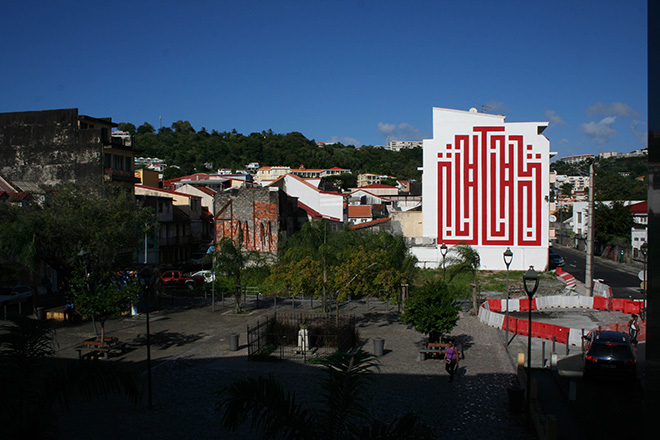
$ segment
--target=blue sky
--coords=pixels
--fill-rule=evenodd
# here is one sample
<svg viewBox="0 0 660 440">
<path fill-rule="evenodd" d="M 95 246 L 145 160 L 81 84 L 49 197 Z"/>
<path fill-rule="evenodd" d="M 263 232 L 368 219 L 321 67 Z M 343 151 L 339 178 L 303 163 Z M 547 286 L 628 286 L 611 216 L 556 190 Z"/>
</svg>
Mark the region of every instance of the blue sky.
<svg viewBox="0 0 660 440">
<path fill-rule="evenodd" d="M 416 140 L 432 137 L 432 107 L 467 110 L 471 107 L 506 115 L 508 122 L 551 121 L 545 133 L 558 156 L 609 151 L 627 152 L 646 146 L 647 96 L 647 1 L 636 0 L 564 1 L 458 1 L 418 0 L 413 2 L 356 0 L 115 1 L 111 2 L 4 0 L 0 16 L 0 52 L 3 62 L 0 86 L 0 112 L 78 107 L 81 114 L 97 117 L 112 117 L 114 121 L 169 126 L 177 120 L 189 120 L 196 130 L 236 131 L 246 134 L 272 129 L 275 133 L 301 132 L 311 140 L 359 145 L 383 145 L 387 139 Z"/>
</svg>

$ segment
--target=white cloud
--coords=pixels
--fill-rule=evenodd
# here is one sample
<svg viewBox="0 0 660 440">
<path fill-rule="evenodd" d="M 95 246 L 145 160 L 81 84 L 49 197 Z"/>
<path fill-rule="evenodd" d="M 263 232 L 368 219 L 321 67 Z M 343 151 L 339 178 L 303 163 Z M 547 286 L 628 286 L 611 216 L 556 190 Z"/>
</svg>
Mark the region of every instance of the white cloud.
<svg viewBox="0 0 660 440">
<path fill-rule="evenodd" d="M 549 122 L 550 126 L 562 125 L 566 124 L 564 120 L 553 110 L 548 110 L 544 113 L 546 118 Z"/>
<path fill-rule="evenodd" d="M 588 108 L 587 113 L 588 117 L 614 116 L 622 118 L 633 117 L 639 118 L 639 114 L 632 109 L 628 104 L 622 102 L 602 103 L 600 102 Z"/>
<path fill-rule="evenodd" d="M 605 144 L 613 137 L 619 133 L 611 127 L 616 120 L 616 116 L 607 116 L 597 123 L 592 121 L 581 125 L 581 130 L 586 136 L 590 137 L 600 144 Z"/>
<path fill-rule="evenodd" d="M 630 126 L 631 130 L 635 136 L 640 142 L 640 145 L 646 148 L 648 143 L 648 138 L 647 125 L 644 121 L 637 119 L 633 119 Z"/>
<path fill-rule="evenodd" d="M 490 100 L 483 106 L 484 112 L 488 113 L 497 114 L 505 114 L 510 111 L 509 107 L 503 103 L 498 101 Z"/>
<path fill-rule="evenodd" d="M 412 141 L 421 140 L 423 136 L 417 128 L 406 122 L 401 123 L 397 125 L 388 123 L 378 122 L 378 133 L 385 137 L 389 137 L 393 140 L 401 140 Z"/>
<path fill-rule="evenodd" d="M 402 140 L 411 141 L 416 141 L 422 139 L 422 134 L 418 129 L 406 122 L 399 124 L 398 128 L 401 133 Z"/>
<path fill-rule="evenodd" d="M 387 123 L 379 122 L 378 125 L 378 131 L 385 136 L 392 136 L 395 134 L 396 130 L 396 125 Z"/>
<path fill-rule="evenodd" d="M 333 136 L 325 143 L 340 143 L 347 146 L 349 145 L 353 145 L 354 146 L 359 147 L 363 145 L 361 142 L 354 138 L 343 136 L 345 137 Z"/>
</svg>

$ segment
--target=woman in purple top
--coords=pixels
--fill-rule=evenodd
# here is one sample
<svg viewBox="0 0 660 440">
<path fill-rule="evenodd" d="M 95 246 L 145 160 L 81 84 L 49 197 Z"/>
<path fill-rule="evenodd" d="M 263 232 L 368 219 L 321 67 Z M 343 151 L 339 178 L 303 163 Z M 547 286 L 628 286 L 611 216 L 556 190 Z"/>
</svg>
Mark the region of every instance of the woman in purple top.
<svg viewBox="0 0 660 440">
<path fill-rule="evenodd" d="M 459 358 L 457 349 L 454 345 L 453 340 L 449 340 L 448 345 L 445 350 L 445 354 L 444 358 L 445 362 L 445 368 L 449 375 L 449 382 L 453 381 L 454 374 L 458 365 Z"/>
</svg>

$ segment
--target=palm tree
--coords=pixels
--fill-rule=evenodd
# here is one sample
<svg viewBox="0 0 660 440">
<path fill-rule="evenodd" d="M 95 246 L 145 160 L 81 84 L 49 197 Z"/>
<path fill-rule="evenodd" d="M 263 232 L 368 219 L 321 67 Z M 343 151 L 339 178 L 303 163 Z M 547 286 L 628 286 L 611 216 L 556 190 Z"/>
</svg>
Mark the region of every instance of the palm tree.
<svg viewBox="0 0 660 440">
<path fill-rule="evenodd" d="M 81 395 L 85 400 L 106 396 L 112 393 L 121 392 L 132 402 L 138 402 L 141 395 L 136 377 L 117 368 L 115 364 L 96 361 L 61 361 L 51 357 L 53 353 L 52 330 L 40 321 L 20 316 L 0 328 L 0 381 L 2 388 L 0 395 L 0 423 L 3 433 L 3 439 L 46 439 L 57 438 L 58 426 L 55 408 L 56 402 L 66 407 L 71 396 L 75 394 Z"/>
<path fill-rule="evenodd" d="M 264 439 L 335 440 L 342 439 L 432 439 L 430 429 L 419 424 L 416 415 L 408 414 L 387 425 L 370 417 L 366 405 L 367 379 L 378 366 L 376 358 L 362 349 L 351 353 L 337 352 L 317 362 L 325 366 L 326 376 L 321 385 L 322 390 L 320 410 L 311 409 L 297 402 L 295 394 L 285 390 L 279 381 L 271 376 L 267 378 L 261 377 L 238 381 L 226 387 L 219 393 L 222 397 L 216 408 L 223 412 L 222 423 L 225 428 L 234 431 L 249 420 L 252 430 L 259 431 Z"/>
<path fill-rule="evenodd" d="M 453 250 L 455 254 L 448 259 L 451 266 L 449 281 L 450 283 L 454 277 L 461 273 L 469 273 L 473 275 L 473 308 L 476 314 L 477 308 L 478 271 L 480 264 L 480 257 L 478 252 L 470 246 L 466 244 L 459 244 L 454 247 Z"/>
</svg>

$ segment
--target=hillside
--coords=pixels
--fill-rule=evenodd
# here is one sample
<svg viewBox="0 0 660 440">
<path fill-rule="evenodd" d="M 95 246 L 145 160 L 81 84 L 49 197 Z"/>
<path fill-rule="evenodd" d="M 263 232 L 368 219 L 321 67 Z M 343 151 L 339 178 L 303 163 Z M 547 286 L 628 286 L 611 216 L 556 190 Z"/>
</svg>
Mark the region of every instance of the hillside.
<svg viewBox="0 0 660 440">
<path fill-rule="evenodd" d="M 366 173 L 387 174 L 399 179 L 419 179 L 421 175 L 417 168 L 422 166 L 422 148 L 417 148 L 395 152 L 369 146 L 359 148 L 337 144 L 318 146 L 314 140 L 307 139 L 303 134 L 296 132 L 281 134 L 274 133 L 270 130 L 246 135 L 234 131 L 228 132 L 208 131 L 204 128 L 196 132 L 188 121 L 177 121 L 170 127 L 163 127 L 157 131 L 147 123 L 136 128 L 132 123 L 119 123 L 119 128 L 135 135 L 136 147 L 136 156 L 153 157 L 161 158 L 169 165 L 176 165 L 180 169 L 168 168 L 166 178 L 226 168 L 234 170 L 243 169 L 251 162 L 257 162 L 262 165 L 299 167 L 302 163 L 306 168 L 330 168 L 335 166 L 348 169 L 355 173 Z"/>
</svg>

